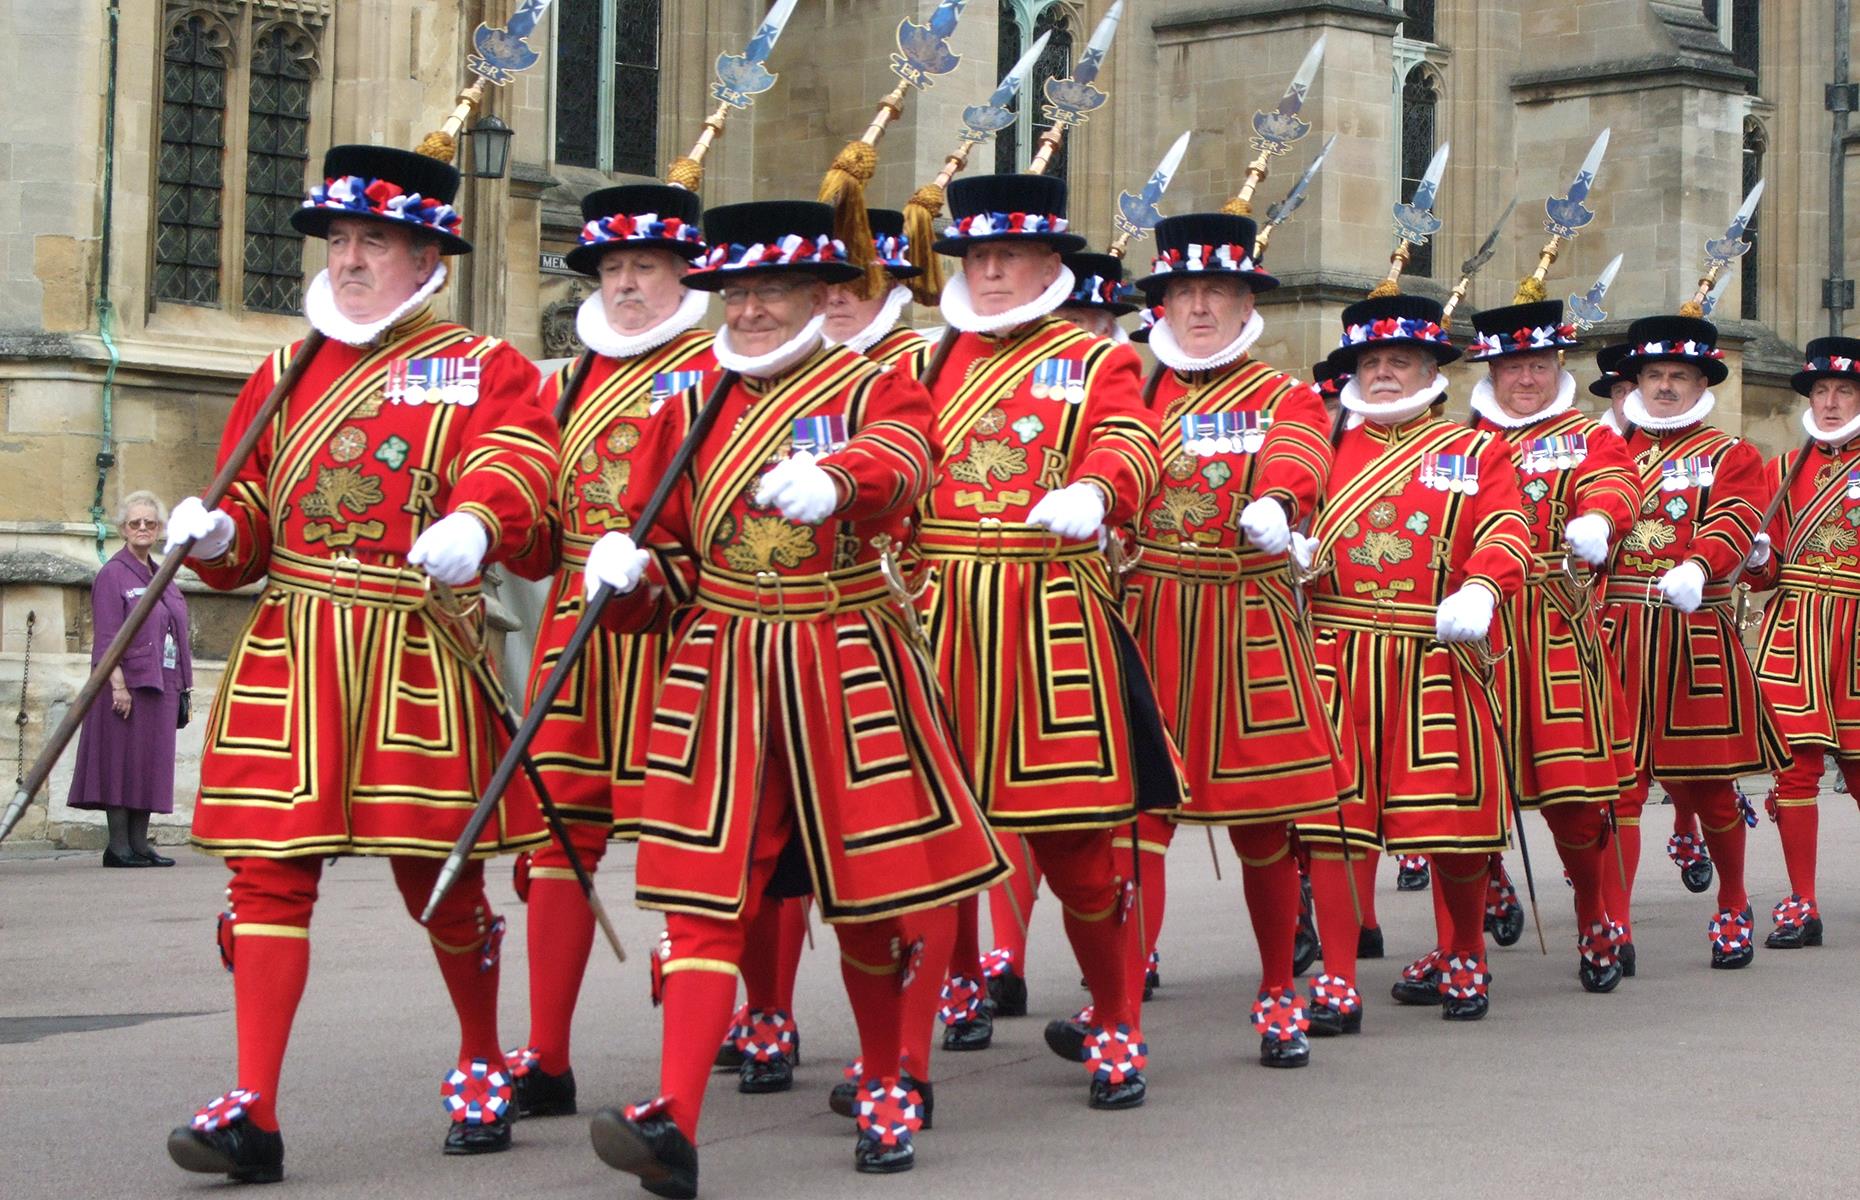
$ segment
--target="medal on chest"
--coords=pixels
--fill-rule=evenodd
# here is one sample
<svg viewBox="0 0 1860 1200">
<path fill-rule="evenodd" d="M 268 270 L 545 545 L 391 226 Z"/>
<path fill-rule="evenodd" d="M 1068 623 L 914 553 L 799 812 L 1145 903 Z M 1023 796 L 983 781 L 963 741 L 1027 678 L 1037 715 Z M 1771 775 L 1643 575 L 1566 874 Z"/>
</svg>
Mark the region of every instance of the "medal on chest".
<svg viewBox="0 0 1860 1200">
<path fill-rule="evenodd" d="M 1232 453 L 1257 454 L 1272 420 L 1268 414 L 1251 411 L 1214 413 L 1186 413 L 1179 418 L 1181 437 L 1185 453 L 1201 457 Z"/>
<path fill-rule="evenodd" d="M 1584 462 L 1587 452 L 1587 442 L 1585 434 L 1569 434 L 1538 438 L 1527 443 L 1520 461 L 1520 471 L 1525 474 L 1540 474 L 1571 469 Z"/>
<path fill-rule="evenodd" d="M 478 401 L 482 363 L 475 358 L 426 357 L 394 360 L 388 366 L 384 394 L 389 403 L 415 406 L 442 403 L 470 407 Z"/>
<path fill-rule="evenodd" d="M 1081 404 L 1085 398 L 1085 371 L 1083 362 L 1071 359 L 1056 358 L 1043 361 L 1034 368 L 1030 392 L 1035 400 L 1060 400 L 1073 405 Z"/>
<path fill-rule="evenodd" d="M 1422 457 L 1416 473 L 1416 480 L 1424 486 L 1432 490 L 1473 495 L 1479 491 L 1478 459 L 1469 455 L 1426 453 Z"/>
<path fill-rule="evenodd" d="M 1695 487 L 1710 487 L 1716 477 L 1710 457 L 1706 455 L 1695 455 L 1666 460 L 1661 467 L 1661 490 L 1669 492 L 1683 491 Z"/>
<path fill-rule="evenodd" d="M 652 378 L 648 410 L 649 414 L 656 414 L 665 401 L 676 395 L 699 386 L 703 375 L 700 371 L 689 370 L 657 373 Z"/>
<path fill-rule="evenodd" d="M 806 452 L 816 457 L 827 455 L 843 449 L 849 439 L 843 414 L 825 414 L 794 418 L 792 439 L 792 453 Z"/>
</svg>

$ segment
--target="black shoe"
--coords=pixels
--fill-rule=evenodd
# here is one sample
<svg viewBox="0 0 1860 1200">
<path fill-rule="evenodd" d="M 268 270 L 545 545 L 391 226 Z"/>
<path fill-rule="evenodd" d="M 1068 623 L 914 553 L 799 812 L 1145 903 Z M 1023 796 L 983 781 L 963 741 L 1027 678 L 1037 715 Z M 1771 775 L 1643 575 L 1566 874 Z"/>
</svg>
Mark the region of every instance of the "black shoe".
<svg viewBox="0 0 1860 1200">
<path fill-rule="evenodd" d="M 860 1136 L 855 1144 L 854 1162 L 855 1170 L 860 1173 L 889 1174 L 907 1172 L 914 1166 L 914 1144 L 908 1133 L 887 1146 L 879 1136 Z"/>
<path fill-rule="evenodd" d="M 1261 1036 L 1260 1061 L 1263 1066 L 1278 1068 L 1299 1068 L 1308 1065 L 1310 1054 L 1309 1042 L 1306 1034 L 1299 1033 L 1288 1039 L 1281 1039 L 1272 1035 Z"/>
<path fill-rule="evenodd" d="M 168 1138 L 167 1149 L 173 1162 L 186 1171 L 210 1174 L 223 1174 L 235 1182 L 252 1183 L 278 1182 L 282 1179 L 284 1150 L 280 1132 L 262 1130 L 243 1120 L 209 1132 L 186 1126 L 174 1129 Z"/>
<path fill-rule="evenodd" d="M 942 1044 L 944 1050 L 953 1052 L 979 1051 L 989 1049 L 992 1044 L 993 1028 L 993 1013 L 989 1004 L 983 1004 L 970 1020 L 951 1023 L 945 1027 Z"/>
<path fill-rule="evenodd" d="M 1308 1011 L 1308 1037 L 1329 1037 L 1361 1033 L 1363 1012 L 1360 1006 L 1347 1015 L 1325 1005 L 1314 1005 Z"/>
<path fill-rule="evenodd" d="M 1379 926 L 1373 927 L 1361 927 L 1359 935 L 1357 956 L 1359 960 L 1380 959 L 1385 956 L 1385 947 L 1383 933 Z"/>
<path fill-rule="evenodd" d="M 1146 1099 L 1147 1086 L 1143 1074 L 1139 1071 L 1130 1073 L 1122 1084 L 1113 1084 L 1094 1077 L 1090 1083 L 1089 1106 L 1094 1109 L 1113 1110 L 1140 1107 Z M 1049 1025 L 1049 1044 L 1052 1030 Z"/>
<path fill-rule="evenodd" d="M 1427 971 L 1418 979 L 1407 978 L 1407 973 L 1392 986 L 1391 995 L 1398 1003 L 1411 1006 L 1434 1006 L 1443 1003 L 1440 988 L 1440 969 L 1436 967 Z"/>
<path fill-rule="evenodd" d="M 1777 925 L 1766 938 L 1766 947 L 1774 949 L 1789 949 L 1822 946 L 1824 930 L 1820 917 L 1810 917 L 1800 924 Z"/>
<path fill-rule="evenodd" d="M 743 1094 L 769 1094 L 790 1090 L 793 1084 L 793 1062 L 785 1056 L 777 1056 L 765 1061 L 745 1056 L 739 1071 L 738 1091 Z"/>
<path fill-rule="evenodd" d="M 446 1155 L 474 1155 L 503 1152 L 511 1147 L 511 1123 L 505 1118 L 491 1118 L 482 1122 L 454 1121 L 448 1131 L 442 1147 Z"/>
<path fill-rule="evenodd" d="M 1616 954 L 1620 962 L 1623 978 L 1631 978 L 1636 976 L 1636 948 L 1632 941 L 1616 943 Z"/>
<path fill-rule="evenodd" d="M 607 1166 L 636 1175 L 647 1192 L 674 1200 L 694 1200 L 697 1195 L 698 1161 L 696 1148 L 667 1116 L 657 1113 L 632 1122 L 619 1110 L 608 1108 L 598 1111 L 591 1120 L 590 1135 L 595 1153 Z"/>
<path fill-rule="evenodd" d="M 544 1117 L 574 1115 L 577 1111 L 575 1078 L 571 1069 L 559 1074 L 549 1074 L 533 1066 L 513 1079 L 513 1098 L 518 1114 L 523 1117 Z"/>
<path fill-rule="evenodd" d="M 1084 1063 L 1086 1059 L 1085 1042 L 1090 1036 L 1090 1030 L 1075 1020 L 1067 1019 L 1055 1019 L 1048 1023 L 1044 1031 L 1044 1037 L 1048 1046 L 1058 1056 L 1071 1062 Z"/>
<path fill-rule="evenodd" d="M 147 867 L 171 867 L 175 865 L 175 860 L 160 854 L 151 847 L 149 850 L 132 852 L 131 857 L 140 859 L 143 865 Z"/>
<path fill-rule="evenodd" d="M 1429 865 L 1424 861 L 1415 869 L 1400 869 L 1397 875 L 1397 889 L 1404 892 L 1427 890 L 1430 885 L 1431 873 Z"/>
<path fill-rule="evenodd" d="M 106 848 L 102 855 L 102 866 L 106 868 L 148 868 L 150 863 L 137 856 L 133 852 L 125 856 L 119 856 L 113 850 Z"/>
<path fill-rule="evenodd" d="M 715 1070 L 740 1070 L 745 1059 L 743 1053 L 730 1041 L 726 1041 L 720 1047 L 714 1061 L 713 1066 Z"/>
<path fill-rule="evenodd" d="M 1483 1019 L 1489 1010 L 1489 997 L 1483 993 L 1463 998 L 1446 998 L 1441 1001 L 1442 1019 L 1452 1021 L 1475 1021 Z"/>
<path fill-rule="evenodd" d="M 1597 967 L 1586 958 L 1579 960 L 1579 980 L 1583 988 L 1590 993 L 1603 994 L 1613 991 L 1625 976 L 1625 967 L 1617 951 L 1617 957 L 1606 967 Z"/>
<path fill-rule="evenodd" d="M 986 984 L 988 996 L 994 1003 L 996 1016 L 1011 1018 L 1025 1016 L 1028 1010 L 1028 994 L 1025 982 L 1013 969 L 1009 969 L 989 979 Z"/>
<path fill-rule="evenodd" d="M 1681 869 L 1682 882 L 1689 892 L 1696 894 L 1704 892 L 1711 888 L 1714 878 L 1714 870 L 1712 861 L 1708 859 L 1700 859 Z"/>
<path fill-rule="evenodd" d="M 1524 912 L 1522 906 L 1514 903 L 1505 905 L 1497 916 L 1489 914 L 1485 917 L 1484 927 L 1500 947 L 1508 947 L 1517 943 L 1522 936 L 1524 929 Z"/>
<path fill-rule="evenodd" d="M 849 1080 L 836 1085 L 829 1093 L 829 1107 L 832 1112 L 845 1118 L 855 1118 L 859 1084 Z M 919 1093 L 924 1109 L 922 1128 L 926 1130 L 933 1128 L 934 1098 L 932 1083 L 912 1080 L 907 1076 L 900 1080 L 907 1090 L 914 1087 Z"/>
</svg>

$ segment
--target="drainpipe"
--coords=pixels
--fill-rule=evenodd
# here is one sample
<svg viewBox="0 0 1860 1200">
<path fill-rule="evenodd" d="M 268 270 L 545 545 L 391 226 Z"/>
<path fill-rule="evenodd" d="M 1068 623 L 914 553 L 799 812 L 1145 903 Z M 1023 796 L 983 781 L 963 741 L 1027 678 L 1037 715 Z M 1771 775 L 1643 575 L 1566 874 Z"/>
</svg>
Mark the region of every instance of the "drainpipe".
<svg viewBox="0 0 1860 1200">
<path fill-rule="evenodd" d="M 107 560 L 105 552 L 108 533 L 104 500 L 109 470 L 115 465 L 113 421 L 113 385 L 121 357 L 112 332 L 116 312 L 109 296 L 113 223 L 113 189 L 120 7 L 112 0 L 106 11 L 108 24 L 108 56 L 102 185 L 103 197 L 99 265 L 99 291 L 95 301 L 100 337 L 108 358 L 101 396 L 101 446 L 96 458 L 97 480 L 90 515 L 95 528 L 96 552 L 100 564 Z"/>
<path fill-rule="evenodd" d="M 1834 81 L 1827 91 L 1827 106 L 1834 116 L 1830 143 L 1828 280 L 1824 288 L 1824 305 L 1828 310 L 1829 336 L 1839 336 L 1843 332 L 1844 312 L 1853 306 L 1852 283 L 1845 275 L 1844 178 L 1849 111 L 1855 106 L 1855 92 L 1849 81 L 1850 58 L 1849 41 L 1851 36 L 1849 0 L 1836 0 L 1834 8 Z"/>
</svg>

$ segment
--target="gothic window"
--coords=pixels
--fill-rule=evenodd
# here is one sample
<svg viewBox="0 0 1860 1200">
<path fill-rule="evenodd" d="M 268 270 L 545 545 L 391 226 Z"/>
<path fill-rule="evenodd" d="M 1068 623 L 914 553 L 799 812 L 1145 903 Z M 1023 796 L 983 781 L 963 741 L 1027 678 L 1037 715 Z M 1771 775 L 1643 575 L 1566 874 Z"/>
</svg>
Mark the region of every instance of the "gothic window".
<svg viewBox="0 0 1860 1200">
<path fill-rule="evenodd" d="M 591 168 L 610 173 L 656 175 L 659 154 L 657 145 L 662 0 L 565 0 L 557 6 L 556 50 L 555 161 L 559 164 Z"/>
<path fill-rule="evenodd" d="M 1736 265 L 1740 273 L 1739 289 L 1740 301 L 1739 315 L 1745 320 L 1757 320 L 1760 316 L 1760 283 L 1759 268 L 1761 245 L 1758 226 L 1763 210 L 1760 204 L 1746 225 L 1745 237 L 1751 246 Z M 1763 176 L 1767 138 L 1761 124 L 1753 118 L 1745 122 L 1742 161 L 1742 195 L 1746 195 Z"/>
<path fill-rule="evenodd" d="M 1409 70 L 1401 89 L 1401 166 L 1400 199 L 1404 202 L 1411 200 L 1437 147 L 1437 118 L 1440 94 L 1437 78 L 1426 65 L 1417 65 Z M 1431 277 L 1434 242 L 1430 240 L 1427 244 L 1412 248 L 1406 273 L 1421 277 Z"/>
<path fill-rule="evenodd" d="M 1735 65 L 1753 73 L 1749 91 L 1757 93 L 1760 52 L 1760 33 L 1759 0 L 1704 0 L 1702 7 L 1705 16 L 1718 27 L 1721 39 L 1730 50 Z"/>
<path fill-rule="evenodd" d="M 1012 107 L 1018 115 L 1016 123 L 996 133 L 995 170 L 1004 173 L 1020 171 L 1032 160 L 1039 134 L 1048 126 L 1040 112 L 1047 80 L 1069 76 L 1075 62 L 1073 14 L 1058 0 L 1001 0 L 997 57 L 999 70 L 1005 72 L 1044 32 L 1051 35 L 1044 51 L 1035 63 L 1031 77 Z M 1064 141 L 1044 173 L 1063 179 L 1068 177 L 1069 143 Z M 1029 35 L 1022 11 L 1027 8 L 1037 9 Z"/>
<path fill-rule="evenodd" d="M 213 306 L 220 300 L 221 218 L 229 39 L 223 26 L 199 14 L 187 16 L 170 27 L 164 52 L 156 206 L 155 295 L 160 299 Z"/>
<path fill-rule="evenodd" d="M 309 126 L 315 45 L 302 29 L 280 23 L 261 34 L 253 49 L 247 136 L 243 296 L 246 307 L 258 311 L 289 313 L 299 309 L 302 278 L 303 239 L 288 222 L 301 201 L 309 156 Z"/>
<path fill-rule="evenodd" d="M 1436 0 L 1400 0 L 1399 6 L 1403 17 L 1401 36 L 1417 42 L 1433 43 L 1437 41 L 1436 30 Z"/>
</svg>

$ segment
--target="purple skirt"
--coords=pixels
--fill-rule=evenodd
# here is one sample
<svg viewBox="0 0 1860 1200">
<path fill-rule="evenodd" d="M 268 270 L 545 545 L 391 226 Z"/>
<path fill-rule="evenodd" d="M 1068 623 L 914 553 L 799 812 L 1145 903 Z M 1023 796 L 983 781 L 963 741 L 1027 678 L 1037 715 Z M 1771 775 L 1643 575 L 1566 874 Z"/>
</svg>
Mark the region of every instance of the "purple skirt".
<svg viewBox="0 0 1860 1200">
<path fill-rule="evenodd" d="M 179 689 L 133 688 L 131 712 L 127 721 L 113 712 L 107 692 L 91 707 L 80 734 L 77 764 L 68 800 L 69 807 L 90 810 L 117 807 L 167 814 L 173 812 L 173 800 Z"/>
</svg>

